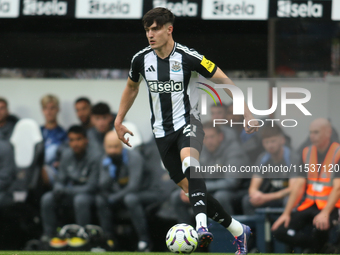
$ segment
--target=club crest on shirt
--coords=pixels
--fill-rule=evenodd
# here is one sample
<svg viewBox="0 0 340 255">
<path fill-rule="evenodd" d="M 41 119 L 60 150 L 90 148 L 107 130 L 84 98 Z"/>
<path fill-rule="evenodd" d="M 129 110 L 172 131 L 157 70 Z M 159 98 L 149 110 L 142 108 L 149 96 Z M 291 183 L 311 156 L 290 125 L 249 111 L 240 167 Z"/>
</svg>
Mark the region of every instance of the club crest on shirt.
<svg viewBox="0 0 340 255">
<path fill-rule="evenodd" d="M 171 71 L 176 72 L 182 71 L 181 70 L 181 64 L 180 63 L 176 61 L 172 66 L 171 69 Z"/>
</svg>

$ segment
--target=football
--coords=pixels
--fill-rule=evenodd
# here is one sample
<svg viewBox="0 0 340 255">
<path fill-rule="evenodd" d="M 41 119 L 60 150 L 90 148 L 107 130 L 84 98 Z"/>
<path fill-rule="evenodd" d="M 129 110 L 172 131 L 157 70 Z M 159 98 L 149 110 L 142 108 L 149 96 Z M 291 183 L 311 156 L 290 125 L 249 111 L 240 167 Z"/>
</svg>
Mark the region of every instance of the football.
<svg viewBox="0 0 340 255">
<path fill-rule="evenodd" d="M 166 236 L 166 244 L 168 248 L 171 252 L 178 253 L 183 253 L 188 254 L 193 252 L 197 248 L 198 240 L 198 235 L 195 229 L 191 226 L 187 224 L 177 224 L 172 227 L 169 230 Z"/>
</svg>

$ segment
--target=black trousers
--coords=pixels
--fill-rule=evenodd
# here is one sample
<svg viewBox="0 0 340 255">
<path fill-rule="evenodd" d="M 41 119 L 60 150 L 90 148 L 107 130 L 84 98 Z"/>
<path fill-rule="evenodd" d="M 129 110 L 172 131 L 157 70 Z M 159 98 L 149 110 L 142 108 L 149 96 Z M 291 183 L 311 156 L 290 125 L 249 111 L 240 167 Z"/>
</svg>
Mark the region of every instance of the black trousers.
<svg viewBox="0 0 340 255">
<path fill-rule="evenodd" d="M 292 213 L 290 222 L 288 228 L 285 228 L 283 223 L 276 231 L 273 232 L 274 237 L 278 240 L 283 242 L 289 245 L 298 247 L 315 249 L 317 251 L 328 241 L 330 229 L 325 231 L 318 230 L 313 224 L 313 219 L 320 211 L 315 204 L 303 211 L 297 211 Z M 334 226 L 333 222 L 338 220 L 339 217 L 338 208 L 335 208 L 331 213 L 329 218 L 330 222 L 330 228 Z M 305 227 L 309 227 L 312 231 L 305 231 Z"/>
</svg>

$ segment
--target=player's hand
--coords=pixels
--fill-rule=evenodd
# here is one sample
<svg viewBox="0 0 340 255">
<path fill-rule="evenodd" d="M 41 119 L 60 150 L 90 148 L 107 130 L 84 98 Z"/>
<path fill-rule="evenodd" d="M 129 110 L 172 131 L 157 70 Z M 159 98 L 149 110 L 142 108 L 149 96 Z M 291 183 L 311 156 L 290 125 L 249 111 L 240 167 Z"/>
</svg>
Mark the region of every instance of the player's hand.
<svg viewBox="0 0 340 255">
<path fill-rule="evenodd" d="M 115 123 L 115 130 L 117 134 L 119 139 L 125 144 L 130 147 L 132 147 L 130 143 L 129 142 L 129 138 L 126 139 L 124 136 L 128 133 L 129 134 L 132 136 L 134 136 L 132 132 L 125 127 L 125 126 L 121 124 Z"/>
<path fill-rule="evenodd" d="M 190 203 L 189 196 L 188 198 L 183 190 L 181 190 L 180 197 L 182 201 L 182 202 L 190 204 L 188 203 Z"/>
<path fill-rule="evenodd" d="M 245 123 L 245 127 L 244 127 L 247 134 L 250 134 L 258 131 L 259 127 L 258 128 L 259 124 L 258 121 L 254 119 L 255 118 L 251 115 L 253 114 L 247 114 L 249 115 L 244 115 Z"/>
<path fill-rule="evenodd" d="M 291 217 L 290 214 L 284 213 L 274 222 L 274 224 L 272 226 L 271 230 L 274 231 L 280 226 L 284 223 L 284 227 L 287 228 L 288 228 L 290 221 Z"/>
<path fill-rule="evenodd" d="M 249 199 L 252 205 L 256 207 L 260 206 L 267 202 L 263 193 L 259 191 L 258 191 L 251 193 L 250 199 Z"/>
<path fill-rule="evenodd" d="M 313 225 L 319 230 L 328 230 L 330 226 L 329 219 L 329 214 L 325 212 L 322 211 L 314 217 L 313 221 Z"/>
</svg>

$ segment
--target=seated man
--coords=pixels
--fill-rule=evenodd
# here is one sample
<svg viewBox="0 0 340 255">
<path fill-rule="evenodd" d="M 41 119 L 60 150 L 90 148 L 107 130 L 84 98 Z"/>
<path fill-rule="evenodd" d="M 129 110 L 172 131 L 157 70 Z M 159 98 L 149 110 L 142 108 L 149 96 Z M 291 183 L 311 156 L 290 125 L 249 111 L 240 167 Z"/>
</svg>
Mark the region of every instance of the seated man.
<svg viewBox="0 0 340 255">
<path fill-rule="evenodd" d="M 86 129 L 88 129 L 92 127 L 93 126 L 91 122 L 91 101 L 86 97 L 81 97 L 77 99 L 76 98 L 75 104 L 74 104 L 77 116 L 82 126 Z"/>
<path fill-rule="evenodd" d="M 139 239 L 138 246 L 138 251 L 145 251 L 150 250 L 150 239 L 148 231 L 148 227 L 144 210 L 144 206 L 156 202 L 162 198 L 154 178 L 148 173 L 143 170 L 144 160 L 137 151 L 124 149 L 122 143 L 119 139 L 115 131 L 110 131 L 105 138 L 105 148 L 106 154 L 103 159 L 100 171 L 99 184 L 99 192 L 96 198 L 96 205 L 100 224 L 107 236 L 108 240 L 114 240 L 114 228 L 112 216 L 114 216 L 116 211 L 122 205 L 126 206 L 129 212 L 134 227 L 137 233 Z M 113 214 L 111 209 L 114 209 Z"/>
<path fill-rule="evenodd" d="M 7 192 L 10 186 L 15 179 L 15 174 L 16 176 L 14 157 L 13 150 L 9 142 L 0 140 L 0 208 L 1 208 L 12 205 L 13 201 L 13 195 Z"/>
<path fill-rule="evenodd" d="M 297 151 L 298 155 L 301 155 L 304 148 L 310 146 L 312 144 L 309 136 L 307 136 L 303 143 L 298 147 Z M 332 127 L 332 134 L 330 140 L 331 142 L 335 142 L 339 143 L 340 142 L 338 133 L 334 127 L 333 125 Z"/>
<path fill-rule="evenodd" d="M 251 181 L 249 189 L 249 195 L 244 196 L 242 204 L 243 204 L 243 210 L 245 215 L 251 215 L 255 213 L 255 208 L 262 207 L 284 207 L 284 199 L 290 192 L 293 186 L 295 180 L 290 173 L 282 171 L 271 173 L 267 172 L 263 174 L 259 173 L 255 173 Z M 277 126 L 272 127 L 267 125 L 261 129 L 262 144 L 265 149 L 265 151 L 258 157 L 256 166 L 272 167 L 285 166 L 290 167 L 291 164 L 296 165 L 298 162 L 298 158 L 291 149 L 285 146 L 285 138 L 281 129 Z"/>
<path fill-rule="evenodd" d="M 212 104 L 210 107 L 211 121 L 213 121 L 215 119 L 227 119 L 228 115 L 228 105 L 218 105 Z M 234 129 L 235 129 L 233 125 L 233 129 L 232 127 L 230 127 L 229 123 L 225 125 L 219 125 L 224 134 L 225 139 L 224 142 L 228 143 L 232 142 L 233 144 L 234 140 L 237 140 L 239 144 L 240 140 L 240 139 L 238 135 Z M 250 136 L 252 135 L 250 134 L 249 134 Z"/>
<path fill-rule="evenodd" d="M 44 126 L 41 126 L 41 131 L 43 136 L 45 148 L 45 163 L 44 167 L 45 171 L 48 176 L 48 180 L 44 180 L 52 184 L 57 173 L 57 168 L 59 163 L 58 154 L 58 150 L 61 145 L 65 142 L 67 138 L 67 134 L 63 128 L 59 125 L 57 120 L 57 116 L 59 112 L 59 101 L 57 97 L 53 95 L 45 95 L 41 100 L 41 104 L 42 110 L 45 120 Z"/>
<path fill-rule="evenodd" d="M 245 151 L 249 159 L 251 164 L 255 163 L 255 161 L 259 154 L 261 154 L 264 150 L 261 143 L 261 139 L 259 135 L 259 132 L 250 134 L 247 134 L 244 129 L 242 124 L 235 124 L 237 123 L 241 123 L 244 121 L 244 117 L 241 115 L 234 115 L 233 112 L 233 105 L 232 103 L 227 106 L 226 114 L 226 118 L 228 121 L 229 126 L 231 122 L 236 123 L 232 125 L 232 129 L 236 132 L 240 142 L 241 142 L 242 149 Z"/>
<path fill-rule="evenodd" d="M 246 155 L 241 148 L 240 143 L 236 140 L 227 144 L 225 141 L 227 139 L 219 126 L 213 127 L 213 122 L 207 122 L 203 124 L 205 135 L 203 142 L 204 144 L 200 159 L 201 166 L 216 166 L 216 164 L 220 166 L 236 166 L 237 169 L 244 165 L 248 165 L 248 160 Z M 242 207 L 241 201 L 243 196 L 246 195 L 249 184 L 249 180 L 247 179 L 228 178 L 228 173 L 226 173 L 225 178 L 219 179 L 206 179 L 206 183 L 207 191 L 213 195 L 221 204 L 224 210 L 231 215 L 235 215 L 236 211 L 239 214 Z M 178 221 L 187 220 L 188 218 L 184 213 L 184 209 L 179 209 L 186 205 L 181 201 L 185 200 L 183 196 L 179 197 L 180 190 L 173 192 L 172 199 L 172 203 L 175 207 L 178 215 Z"/>
<path fill-rule="evenodd" d="M 83 226 L 91 223 L 91 207 L 94 203 L 94 194 L 97 186 L 99 165 L 100 161 L 98 155 L 89 153 L 88 148 L 88 141 L 86 135 L 86 131 L 83 127 L 75 125 L 70 127 L 68 131 L 69 147 L 63 151 L 56 180 L 52 191 L 45 193 L 41 200 L 41 211 L 44 237 L 43 240 L 50 240 L 51 247 L 58 247 L 66 245 L 68 241 L 56 238 L 56 230 L 58 226 L 58 219 L 57 210 L 59 207 L 74 208 L 76 224 Z"/>
<path fill-rule="evenodd" d="M 339 220 L 340 196 L 340 172 L 335 169 L 339 169 L 340 159 L 340 144 L 331 141 L 332 128 L 329 121 L 325 119 L 316 119 L 310 124 L 309 134 L 312 145 L 304 148 L 302 155 L 302 162 L 301 167 L 297 168 L 298 177 L 296 179 L 284 212 L 272 226 L 273 233 L 275 238 L 293 247 L 297 246 L 310 249 L 310 252 L 316 253 L 320 251 L 328 239 L 330 229 Z M 306 193 L 305 199 L 295 212 L 291 212 L 304 192 Z M 303 231 L 307 225 L 313 229 L 307 233 Z"/>
<path fill-rule="evenodd" d="M 106 153 L 105 152 L 104 147 L 104 138 L 107 132 L 108 132 L 113 129 L 113 124 L 115 119 L 115 115 L 111 113 L 111 111 L 109 105 L 105 103 L 96 103 L 92 108 L 91 117 L 91 121 L 93 125 L 93 127 L 89 129 L 88 129 L 87 133 L 88 135 L 89 143 L 91 150 L 98 151 L 102 154 Z"/>
<path fill-rule="evenodd" d="M 15 125 L 18 120 L 18 119 L 16 116 L 12 115 L 9 114 L 8 107 L 8 103 L 6 99 L 0 97 L 0 140 L 4 140 L 8 141 L 9 140 Z"/>
</svg>

